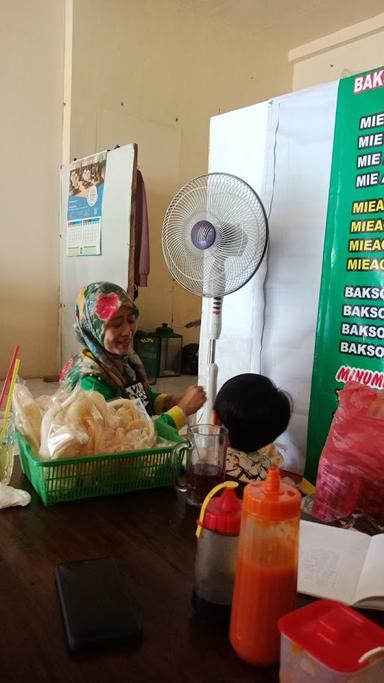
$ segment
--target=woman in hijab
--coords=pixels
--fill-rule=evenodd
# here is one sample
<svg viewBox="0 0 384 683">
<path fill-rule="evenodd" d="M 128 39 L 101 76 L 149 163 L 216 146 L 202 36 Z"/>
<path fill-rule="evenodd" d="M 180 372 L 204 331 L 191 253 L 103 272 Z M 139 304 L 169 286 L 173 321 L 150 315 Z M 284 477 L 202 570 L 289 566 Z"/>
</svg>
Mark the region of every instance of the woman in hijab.
<svg viewBox="0 0 384 683">
<path fill-rule="evenodd" d="M 80 290 L 76 301 L 74 330 L 77 338 L 84 348 L 76 357 L 69 360 L 61 372 L 60 379 L 67 389 L 72 390 L 79 385 L 82 390 L 95 390 L 102 394 L 107 401 L 120 397 L 141 399 L 149 414 L 162 414 L 162 420 L 179 429 L 185 424 L 187 415 L 193 414 L 204 404 L 206 397 L 203 388 L 190 385 L 182 395 L 155 393 L 148 384 L 144 366 L 133 348 L 133 337 L 136 330 L 139 311 L 125 290 L 111 282 L 95 282 Z"/>
</svg>

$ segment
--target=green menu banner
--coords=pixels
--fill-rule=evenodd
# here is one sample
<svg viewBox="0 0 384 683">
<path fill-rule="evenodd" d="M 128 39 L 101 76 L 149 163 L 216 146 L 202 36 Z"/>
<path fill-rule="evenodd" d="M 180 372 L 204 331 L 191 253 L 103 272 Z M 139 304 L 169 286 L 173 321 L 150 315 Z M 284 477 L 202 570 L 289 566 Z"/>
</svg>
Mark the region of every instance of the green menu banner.
<svg viewBox="0 0 384 683">
<path fill-rule="evenodd" d="M 341 389 L 346 381 L 354 380 L 378 389 L 384 389 L 384 67 L 339 81 L 338 94 L 326 229 L 313 370 L 308 428 L 306 475 L 311 481 L 315 481 L 319 459 L 337 404 L 337 390 Z"/>
</svg>

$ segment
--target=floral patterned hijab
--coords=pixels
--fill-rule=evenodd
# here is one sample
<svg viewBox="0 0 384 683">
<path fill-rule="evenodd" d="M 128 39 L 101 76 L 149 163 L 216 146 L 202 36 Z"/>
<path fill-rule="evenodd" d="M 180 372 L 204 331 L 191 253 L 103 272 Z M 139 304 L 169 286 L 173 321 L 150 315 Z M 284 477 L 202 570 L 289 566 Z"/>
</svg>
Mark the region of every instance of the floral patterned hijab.
<svg viewBox="0 0 384 683">
<path fill-rule="evenodd" d="M 84 287 L 79 293 L 76 301 L 74 330 L 77 338 L 84 348 L 77 356 L 69 360 L 62 370 L 60 377 L 66 387 L 71 390 L 79 383 L 82 377 L 93 375 L 101 378 L 119 394 L 126 388 L 140 381 L 146 386 L 148 382 L 143 364 L 137 354 L 132 349 L 126 356 L 120 356 L 107 351 L 104 346 L 104 337 L 108 323 L 122 305 L 130 307 L 134 315 L 138 316 L 139 311 L 125 290 L 111 282 L 97 282 Z"/>
</svg>

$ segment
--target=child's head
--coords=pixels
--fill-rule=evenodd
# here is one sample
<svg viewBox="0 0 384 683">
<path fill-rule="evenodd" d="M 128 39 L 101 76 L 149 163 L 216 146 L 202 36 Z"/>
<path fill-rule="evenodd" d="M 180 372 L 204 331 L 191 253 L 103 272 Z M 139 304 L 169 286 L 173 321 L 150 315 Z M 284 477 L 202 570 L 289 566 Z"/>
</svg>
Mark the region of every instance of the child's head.
<svg viewBox="0 0 384 683">
<path fill-rule="evenodd" d="M 104 349 L 110 353 L 123 356 L 129 352 L 132 346 L 133 337 L 137 324 L 138 310 L 126 291 L 117 285 L 107 282 L 97 282 L 89 285 L 81 290 L 77 298 L 75 314 L 75 330 L 77 338 L 94 354 L 98 350 Z"/>
<path fill-rule="evenodd" d="M 290 400 L 287 394 L 277 388 L 270 379 L 262 375 L 247 373 L 232 377 L 223 385 L 218 393 L 214 406 L 214 410 L 217 418 L 228 430 L 229 436 L 229 442 L 232 447 L 247 452 L 254 451 L 273 442 L 287 428 L 291 413 L 291 407 Z"/>
</svg>

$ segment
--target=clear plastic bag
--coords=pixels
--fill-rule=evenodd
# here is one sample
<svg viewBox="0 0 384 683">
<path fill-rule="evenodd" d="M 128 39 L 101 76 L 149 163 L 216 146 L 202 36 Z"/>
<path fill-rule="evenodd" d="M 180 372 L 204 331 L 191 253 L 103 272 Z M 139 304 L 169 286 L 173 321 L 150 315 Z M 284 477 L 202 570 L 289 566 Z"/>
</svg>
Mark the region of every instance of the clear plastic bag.
<svg viewBox="0 0 384 683">
<path fill-rule="evenodd" d="M 26 385 L 22 381 L 15 384 L 12 403 L 15 425 L 18 430 L 25 435 L 33 448 L 38 451 L 40 444 L 40 432 L 43 410 L 39 404 L 33 397 Z"/>
<path fill-rule="evenodd" d="M 339 403 L 320 459 L 316 485 L 316 492 L 312 514 L 326 521 L 331 521 L 359 510 L 369 515 L 379 524 L 384 524 L 384 392 L 375 390 L 357 383 L 347 383 L 344 389 L 339 392 Z"/>
<path fill-rule="evenodd" d="M 111 446 L 113 451 L 139 450 L 151 448 L 156 443 L 156 433 L 154 425 L 140 399 L 134 399 L 130 400 L 121 398 L 107 403 L 109 422 L 113 430 L 106 435 L 106 440 L 105 447 L 108 453 Z"/>
<path fill-rule="evenodd" d="M 120 399 L 107 403 L 100 393 L 93 391 L 84 391 L 78 388 L 68 395 L 61 389 L 48 401 L 34 400 L 27 388 L 21 385 L 14 399 L 14 409 L 17 428 L 27 437 L 35 452 L 43 459 L 56 459 L 151 448 L 156 440 L 156 433 L 152 422 L 140 400 Z"/>
<path fill-rule="evenodd" d="M 52 459 L 74 457 L 79 455 L 94 454 L 101 451 L 104 444 L 103 429 L 106 425 L 106 419 L 99 407 L 93 396 L 94 392 L 85 392 L 77 389 L 68 395 L 59 391 L 54 397 L 52 405 L 43 416 L 41 426 L 41 441 L 38 455 L 45 459 Z"/>
</svg>

